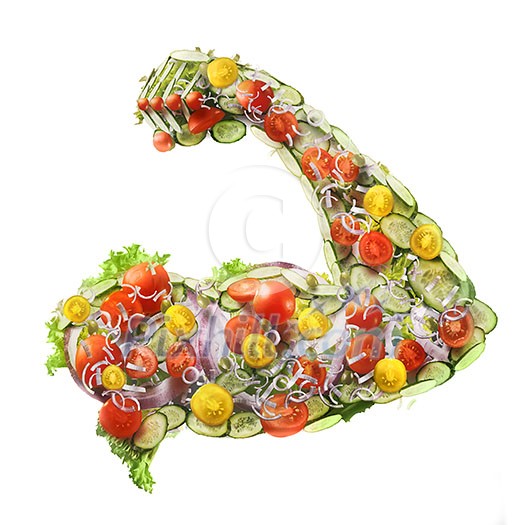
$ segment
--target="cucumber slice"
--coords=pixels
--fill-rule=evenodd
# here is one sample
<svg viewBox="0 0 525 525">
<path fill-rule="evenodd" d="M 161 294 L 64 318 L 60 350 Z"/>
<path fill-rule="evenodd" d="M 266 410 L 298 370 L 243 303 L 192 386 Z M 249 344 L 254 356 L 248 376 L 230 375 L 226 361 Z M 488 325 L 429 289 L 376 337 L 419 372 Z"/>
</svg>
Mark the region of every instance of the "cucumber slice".
<svg viewBox="0 0 525 525">
<path fill-rule="evenodd" d="M 220 143 L 234 143 L 242 139 L 246 134 L 246 126 L 243 122 L 232 119 L 227 120 L 223 120 L 214 125 L 211 130 L 212 139 Z"/>
<path fill-rule="evenodd" d="M 338 423 L 342 420 L 341 414 L 334 414 L 318 420 L 305 426 L 304 431 L 310 433 L 325 430 L 332 427 Z"/>
<path fill-rule="evenodd" d="M 450 255 L 452 257 L 457 260 L 458 258 L 457 254 L 449 242 L 449 241 L 443 238 L 442 241 L 442 253 L 446 253 Z"/>
<path fill-rule="evenodd" d="M 322 417 L 329 411 L 329 407 L 321 400 L 320 396 L 316 395 L 317 396 L 313 396 L 306 400 L 305 404 L 308 409 L 308 417 L 307 422 L 314 421 Z"/>
<path fill-rule="evenodd" d="M 305 278 L 300 275 L 296 272 L 290 269 L 283 268 L 281 271 L 282 276 L 294 286 L 298 289 L 304 292 L 312 293 L 313 288 L 309 287 Z"/>
<path fill-rule="evenodd" d="M 296 135 L 293 140 L 294 147 L 301 155 L 310 147 L 314 144 L 327 151 L 330 146 L 329 140 L 321 140 L 326 136 L 326 132 L 319 128 L 311 126 L 310 124 L 303 122 L 298 122 L 298 130 L 302 135 Z"/>
<path fill-rule="evenodd" d="M 237 312 L 245 306 L 243 303 L 240 303 L 231 298 L 227 291 L 223 291 L 219 299 L 219 304 L 221 309 L 231 313 Z"/>
<path fill-rule="evenodd" d="M 101 281 L 86 289 L 81 289 L 81 291 L 90 292 L 93 297 L 97 297 L 108 291 L 119 283 L 116 279 L 106 279 Z"/>
<path fill-rule="evenodd" d="M 414 198 L 408 189 L 396 178 L 393 175 L 387 174 L 386 179 L 388 185 L 395 194 L 409 207 L 415 206 L 416 202 Z"/>
<path fill-rule="evenodd" d="M 322 313 L 327 316 L 329 316 L 341 310 L 346 304 L 342 302 L 335 296 L 331 297 L 328 297 L 322 297 L 315 300 L 312 305 Z"/>
<path fill-rule="evenodd" d="M 446 252 L 442 251 L 440 255 L 441 260 L 444 264 L 458 279 L 462 281 L 467 281 L 468 277 L 464 269 L 455 258 L 454 258 Z"/>
<path fill-rule="evenodd" d="M 199 280 L 198 279 L 190 278 L 185 278 L 184 281 L 184 285 L 188 288 L 193 291 L 195 291 L 199 282 Z"/>
<path fill-rule="evenodd" d="M 432 379 L 436 381 L 436 386 L 443 384 L 451 378 L 454 372 L 452 367 L 448 363 L 437 361 L 434 362 L 430 362 L 423 366 L 417 373 L 416 379 L 418 383 L 419 382 Z"/>
<path fill-rule="evenodd" d="M 236 115 L 244 115 L 244 109 L 239 103 L 236 98 L 231 98 L 227 96 L 219 96 L 218 103 L 221 109 L 228 113 Z"/>
<path fill-rule="evenodd" d="M 460 348 L 454 348 L 450 350 L 449 358 L 451 361 L 456 363 L 466 354 L 474 347 L 481 343 L 485 343 L 485 332 L 481 328 L 475 327 L 473 334 L 471 338 L 466 345 Z"/>
<path fill-rule="evenodd" d="M 432 224 L 437 226 L 437 223 L 433 220 L 424 214 L 420 213 L 417 213 L 413 219 L 412 220 L 412 221 L 416 227 L 418 227 L 425 224 Z"/>
<path fill-rule="evenodd" d="M 460 358 L 454 366 L 455 370 L 459 371 L 463 370 L 469 366 L 480 357 L 480 355 L 484 352 L 485 348 L 485 342 L 481 342 L 473 347 L 466 353 L 460 357 Z"/>
<path fill-rule="evenodd" d="M 417 211 L 417 203 L 415 202 L 411 205 L 406 204 L 403 200 L 396 195 L 394 195 L 394 200 L 393 213 L 404 216 L 408 218 L 412 218 Z"/>
<path fill-rule="evenodd" d="M 165 327 L 162 327 L 154 333 L 151 339 L 148 344 L 148 347 L 155 353 L 157 357 L 159 362 L 163 362 L 166 358 L 166 354 L 169 348 L 178 341 L 178 338 L 174 335 Z"/>
<path fill-rule="evenodd" d="M 175 136 L 178 143 L 183 146 L 193 146 L 199 144 L 206 136 L 206 131 L 196 134 L 192 134 L 189 130 L 188 124 L 183 124 L 180 132 L 176 132 Z"/>
<path fill-rule="evenodd" d="M 401 398 L 401 394 L 399 392 L 393 393 L 391 393 L 383 392 L 381 396 L 374 400 L 374 403 L 381 404 L 386 404 L 394 401 Z"/>
<path fill-rule="evenodd" d="M 293 175 L 297 177 L 302 177 L 302 172 L 300 164 L 291 152 L 289 148 L 283 144 L 281 148 L 277 150 L 279 156 L 288 170 Z"/>
<path fill-rule="evenodd" d="M 275 149 L 278 149 L 283 147 L 282 143 L 276 142 L 269 138 L 263 129 L 259 128 L 258 126 L 252 125 L 250 128 L 254 136 L 259 140 L 265 144 Z"/>
<path fill-rule="evenodd" d="M 391 213 L 391 214 L 383 218 L 380 223 L 381 229 L 386 236 L 397 246 L 403 249 L 410 249 L 410 239 L 416 228 L 412 222 L 409 219 L 402 215 Z"/>
<path fill-rule="evenodd" d="M 435 387 L 437 383 L 435 379 L 429 379 L 409 385 L 401 389 L 400 393 L 402 397 L 409 397 L 421 394 L 426 392 L 430 390 Z"/>
<path fill-rule="evenodd" d="M 353 289 L 357 291 L 360 291 L 367 288 L 371 290 L 382 284 L 385 284 L 385 279 L 374 270 L 366 266 L 358 264 L 350 268 L 350 284 Z"/>
<path fill-rule="evenodd" d="M 252 437 L 262 432 L 263 428 L 260 419 L 253 412 L 242 412 L 232 415 L 229 420 L 230 426 L 229 436 L 238 439 Z"/>
<path fill-rule="evenodd" d="M 287 85 L 283 84 L 278 88 L 278 92 L 276 95 L 276 99 L 277 101 L 296 106 L 302 105 L 304 103 L 304 99 L 301 93 L 295 89 Z"/>
<path fill-rule="evenodd" d="M 174 284 L 180 284 L 184 282 L 184 277 L 176 273 L 172 272 L 168 272 L 169 278 L 171 283 Z"/>
<path fill-rule="evenodd" d="M 378 299 L 383 309 L 390 313 L 406 313 L 411 310 L 410 295 L 405 289 L 397 285 L 393 285 L 391 293 L 386 286 L 378 286 L 372 290 L 372 295 Z"/>
<path fill-rule="evenodd" d="M 162 407 L 158 411 L 166 416 L 168 423 L 167 431 L 173 430 L 181 426 L 185 422 L 187 413 L 183 407 L 176 405 L 166 405 Z"/>
<path fill-rule="evenodd" d="M 168 429 L 168 419 L 166 415 L 159 412 L 155 412 L 144 419 L 139 428 L 133 437 L 133 444 L 139 448 L 146 450 L 150 450 L 156 447 L 164 438 Z"/>
<path fill-rule="evenodd" d="M 332 133 L 335 140 L 344 150 L 352 151 L 350 152 L 354 153 L 358 153 L 358 150 L 346 133 L 336 126 L 332 126 Z"/>
<path fill-rule="evenodd" d="M 339 286 L 326 284 L 319 284 L 318 286 L 308 289 L 308 293 L 315 296 L 325 297 L 328 296 L 335 296 L 338 292 L 340 288 Z"/>
<path fill-rule="evenodd" d="M 184 302 L 186 299 L 186 290 L 182 284 L 176 284 L 172 286 L 172 291 L 171 295 L 173 303 Z"/>
<path fill-rule="evenodd" d="M 224 281 L 215 288 L 220 292 L 226 291 L 229 286 L 234 283 L 246 277 L 247 275 L 246 273 L 242 273 L 231 277 Z"/>
<path fill-rule="evenodd" d="M 244 69 L 245 76 L 247 79 L 256 80 L 260 80 L 274 89 L 278 89 L 281 84 L 280 82 L 265 71 L 260 70 L 256 70 L 246 67 Z"/>
<path fill-rule="evenodd" d="M 354 391 L 359 387 L 357 383 L 352 377 L 352 381 L 348 384 L 344 384 L 339 387 L 338 388 L 341 393 L 339 400 L 342 404 L 347 404 L 354 403 L 360 401 L 359 397 L 355 396 L 352 400 L 352 395 Z"/>
<path fill-rule="evenodd" d="M 176 50 L 169 55 L 176 60 L 188 62 L 206 62 L 210 60 L 209 55 L 196 50 Z"/>
<path fill-rule="evenodd" d="M 486 334 L 490 333 L 496 327 L 498 320 L 497 316 L 495 313 L 488 305 L 477 299 L 475 299 L 473 303 L 470 307 L 470 311 L 473 317 L 475 326 L 481 328 L 484 332 Z"/>
<path fill-rule="evenodd" d="M 280 276 L 282 268 L 274 266 L 263 266 L 254 269 L 248 272 L 246 276 L 250 278 L 262 279 L 266 279 Z"/>
<path fill-rule="evenodd" d="M 324 244 L 323 249 L 327 265 L 335 283 L 340 283 L 341 271 L 339 265 L 339 258 L 337 254 L 336 250 L 332 242 L 326 241 Z"/>
<path fill-rule="evenodd" d="M 196 321 L 193 327 L 190 332 L 187 333 L 179 336 L 179 340 L 184 341 L 189 341 L 198 331 L 198 324 Z"/>
<path fill-rule="evenodd" d="M 216 384 L 224 388 L 232 395 L 236 395 L 244 391 L 248 388 L 248 381 L 243 381 L 237 377 L 234 372 L 224 372 L 218 376 L 215 380 Z M 251 377 L 249 373 L 242 369 L 238 369 L 237 374 L 240 378 L 248 380 Z"/>
<path fill-rule="evenodd" d="M 209 437 L 219 437 L 223 436 L 228 433 L 229 426 L 227 421 L 222 424 L 218 426 L 211 426 L 206 424 L 201 421 L 191 412 L 187 416 L 186 424 L 191 430 L 197 434 Z"/>
</svg>

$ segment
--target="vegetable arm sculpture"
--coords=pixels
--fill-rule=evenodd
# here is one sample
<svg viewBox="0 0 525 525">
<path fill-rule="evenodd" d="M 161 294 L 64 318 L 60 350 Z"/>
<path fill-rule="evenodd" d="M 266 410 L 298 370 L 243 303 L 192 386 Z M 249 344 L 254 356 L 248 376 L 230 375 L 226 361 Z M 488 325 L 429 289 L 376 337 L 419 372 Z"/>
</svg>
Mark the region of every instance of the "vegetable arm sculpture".
<svg viewBox="0 0 525 525">
<path fill-rule="evenodd" d="M 376 404 L 422 393 L 444 383 L 479 357 L 485 347 L 485 334 L 494 329 L 497 321 L 492 309 L 476 298 L 474 286 L 457 260 L 457 256 L 434 221 L 418 211 L 414 196 L 384 167 L 360 152 L 342 130 L 328 123 L 322 112 L 304 103 L 301 93 L 265 72 L 239 63 L 237 59 L 219 58 L 197 51 L 174 51 L 146 80 L 138 101 L 137 119 L 148 122 L 154 129 L 153 144 L 160 151 L 199 144 L 209 133 L 219 143 L 233 143 L 244 137 L 248 126 L 256 137 L 275 150 L 289 171 L 297 178 L 318 216 L 330 278 L 283 262 L 249 266 L 236 260 L 215 269 L 211 278 L 199 280 L 166 272 L 167 256 L 148 255 L 135 245 L 111 254 L 98 277 L 85 280 L 77 294 L 62 302 L 48 325 L 56 351 L 48 360 L 49 373 L 66 364 L 79 387 L 102 403 L 97 432 L 107 438 L 113 451 L 130 467 L 130 475 L 137 485 L 151 492 L 150 462 L 163 439 L 186 426 L 198 434 L 215 437 L 248 438 L 264 432 L 277 437 L 326 429 Z"/>
</svg>

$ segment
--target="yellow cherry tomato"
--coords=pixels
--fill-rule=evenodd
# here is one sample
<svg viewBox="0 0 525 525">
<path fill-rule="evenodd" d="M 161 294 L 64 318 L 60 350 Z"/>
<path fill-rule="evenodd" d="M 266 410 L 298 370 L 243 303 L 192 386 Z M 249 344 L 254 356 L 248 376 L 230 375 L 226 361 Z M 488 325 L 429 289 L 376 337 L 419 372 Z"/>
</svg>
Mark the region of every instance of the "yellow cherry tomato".
<svg viewBox="0 0 525 525">
<path fill-rule="evenodd" d="M 364 199 L 364 207 L 367 212 L 375 216 L 383 217 L 391 213 L 394 205 L 394 198 L 392 192 L 388 187 L 381 185 L 375 185 L 366 192 Z"/>
<path fill-rule="evenodd" d="M 63 307 L 63 312 L 66 318 L 72 322 L 77 323 L 81 323 L 85 321 L 89 316 L 91 307 L 87 299 L 80 295 L 76 295 L 67 299 Z"/>
<path fill-rule="evenodd" d="M 120 390 L 126 383 L 126 375 L 123 370 L 119 367 L 115 365 L 108 365 L 102 372 L 102 383 L 104 387 L 108 390 Z"/>
<path fill-rule="evenodd" d="M 171 333 L 177 336 L 183 336 L 191 332 L 195 325 L 195 317 L 192 311 L 182 305 L 177 304 L 169 307 L 165 313 L 165 326 Z"/>
<path fill-rule="evenodd" d="M 224 58 L 218 58 L 214 60 L 208 65 L 207 70 L 208 79 L 213 86 L 220 88 L 228 87 L 235 82 L 238 76 L 238 69 L 236 64 L 232 59 L 223 57 Z"/>
<path fill-rule="evenodd" d="M 260 334 L 250 334 L 243 340 L 242 347 L 242 352 L 247 365 L 253 368 L 261 368 L 270 364 L 275 359 L 277 352 L 274 344 L 267 336 Z"/>
<path fill-rule="evenodd" d="M 224 388 L 214 383 L 209 383 L 200 387 L 193 395 L 190 402 L 191 409 L 196 417 L 205 424 L 212 426 L 217 426 L 222 424 L 227 421 L 233 412 L 233 399 L 230 393 Z"/>
<path fill-rule="evenodd" d="M 378 387 L 383 391 L 389 393 L 396 393 L 406 384 L 407 374 L 405 366 L 401 360 L 390 358 L 384 358 L 377 362 L 374 369 L 374 379 Z"/>
<path fill-rule="evenodd" d="M 439 227 L 433 224 L 423 224 L 416 229 L 411 236 L 410 241 L 410 247 L 415 254 L 423 259 L 428 260 L 433 259 L 439 255 L 442 249 L 442 235 Z"/>
<path fill-rule="evenodd" d="M 315 308 L 307 308 L 300 313 L 298 320 L 298 329 L 305 339 L 310 340 L 319 338 L 325 335 L 331 329 L 331 323 L 327 316 Z"/>
</svg>

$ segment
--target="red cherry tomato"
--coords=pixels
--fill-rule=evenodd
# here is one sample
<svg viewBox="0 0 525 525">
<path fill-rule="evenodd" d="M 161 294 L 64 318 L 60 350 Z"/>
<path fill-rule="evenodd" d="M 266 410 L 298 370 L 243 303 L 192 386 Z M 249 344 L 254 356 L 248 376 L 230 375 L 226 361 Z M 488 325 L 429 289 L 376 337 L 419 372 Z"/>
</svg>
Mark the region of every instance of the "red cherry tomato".
<svg viewBox="0 0 525 525">
<path fill-rule="evenodd" d="M 190 367 L 195 366 L 197 360 L 195 351 L 192 345 L 186 341 L 179 341 L 172 345 L 168 350 L 166 356 L 166 367 L 169 374 L 174 377 L 181 378 L 185 370 Z"/>
<path fill-rule="evenodd" d="M 225 326 L 224 331 L 225 340 L 228 347 L 231 351 L 238 354 L 242 354 L 242 343 L 247 336 L 251 334 L 258 334 L 263 333 L 259 320 L 252 316 L 245 314 L 240 314 L 228 320 Z"/>
<path fill-rule="evenodd" d="M 205 97 L 204 96 L 201 92 L 197 91 L 193 91 L 188 94 L 185 99 L 187 105 L 189 109 L 193 110 L 197 110 L 201 108 L 202 108 L 203 102 Z"/>
<path fill-rule="evenodd" d="M 352 339 L 346 352 L 347 363 L 350 369 L 361 375 L 367 374 L 373 370 L 377 362 L 385 357 L 385 348 L 382 342 L 377 336 L 370 334 L 360 334 Z M 363 353 L 366 355 L 353 363 L 353 359 L 361 355 Z"/>
<path fill-rule="evenodd" d="M 342 217 L 337 217 L 331 225 L 331 236 L 334 241 L 340 245 L 349 246 L 353 245 L 359 239 L 360 233 L 353 233 L 360 231 L 360 225 L 353 216 L 349 215 Z"/>
<path fill-rule="evenodd" d="M 170 95 L 166 98 L 165 104 L 169 109 L 173 111 L 177 111 L 181 109 L 182 105 L 182 100 L 180 95 L 175 93 Z"/>
<path fill-rule="evenodd" d="M 131 438 L 140 427 L 142 420 L 142 416 L 141 412 L 137 407 L 134 401 L 128 398 L 124 398 L 122 406 L 117 406 L 114 401 L 110 399 L 104 403 L 99 412 L 99 422 L 102 427 L 108 434 L 121 439 Z M 119 401 L 116 396 L 117 404 Z"/>
<path fill-rule="evenodd" d="M 422 345 L 415 340 L 405 339 L 398 343 L 395 349 L 395 357 L 403 363 L 407 371 L 417 370 L 422 365 L 426 358 L 426 353 Z"/>
<path fill-rule="evenodd" d="M 267 112 L 271 105 L 274 94 L 272 88 L 260 80 L 246 80 L 240 83 L 239 83 L 236 89 L 236 96 L 241 106 L 249 111 L 261 114 Z"/>
<path fill-rule="evenodd" d="M 261 283 L 253 301 L 253 306 L 256 313 L 260 316 L 269 320 L 272 324 L 277 325 L 283 324 L 289 320 L 295 312 L 296 304 L 295 296 L 290 288 L 282 282 L 269 280 Z"/>
<path fill-rule="evenodd" d="M 355 325 L 364 330 L 372 330 L 381 324 L 383 315 L 383 311 L 379 301 L 372 295 L 363 292 L 346 306 L 346 316 L 347 324 Z"/>
<path fill-rule="evenodd" d="M 164 102 L 162 98 L 158 96 L 156 96 L 151 99 L 149 104 L 152 109 L 156 111 L 161 111 L 164 107 Z"/>
<path fill-rule="evenodd" d="M 268 403 L 264 405 L 262 412 L 265 417 L 272 417 L 276 415 L 281 416 L 277 419 L 273 420 L 267 420 L 261 419 L 261 423 L 265 432 L 276 437 L 287 437 L 297 433 L 305 427 L 308 417 L 308 409 L 304 402 L 295 402 L 289 399 L 288 406 L 285 406 L 286 394 L 278 394 L 269 398 L 269 402 L 273 403 L 277 406 L 274 407 Z"/>
<path fill-rule="evenodd" d="M 245 278 L 235 282 L 228 287 L 227 292 L 229 296 L 237 302 L 244 303 L 252 301 L 256 293 L 260 286 L 260 280 L 253 278 Z"/>
<path fill-rule="evenodd" d="M 171 135 L 163 131 L 156 131 L 153 136 L 153 144 L 156 149 L 160 152 L 166 152 L 171 150 L 175 145 L 175 141 Z"/>
<path fill-rule="evenodd" d="M 453 348 L 459 348 L 463 346 L 469 341 L 473 334 L 474 330 L 474 321 L 470 312 L 465 310 L 464 306 L 457 306 L 442 313 L 439 319 L 438 328 L 438 332 L 444 343 Z"/>
<path fill-rule="evenodd" d="M 204 107 L 195 111 L 190 116 L 188 123 L 189 131 L 193 134 L 197 134 L 207 130 L 214 126 L 218 122 L 224 118 L 225 114 L 222 110 L 215 108 L 208 108 Z"/>
<path fill-rule="evenodd" d="M 105 360 L 108 364 L 122 365 L 123 360 L 122 352 L 116 344 L 106 341 L 106 337 L 100 334 L 95 334 L 89 336 L 78 345 L 75 360 L 75 369 L 79 378 L 83 377 L 87 384 L 91 378 L 96 373 L 96 369 L 91 371 L 92 366 Z M 106 365 L 102 365 L 99 368 L 101 372 Z M 84 373 L 84 370 L 88 364 L 90 365 Z"/>
<path fill-rule="evenodd" d="M 137 105 L 140 110 L 145 111 L 149 106 L 149 102 L 147 98 L 142 98 L 138 100 Z"/>
<path fill-rule="evenodd" d="M 387 263 L 393 257 L 393 246 L 391 241 L 383 233 L 375 231 L 371 231 L 362 236 L 359 243 L 359 253 L 363 261 L 370 266 L 375 266 Z"/>
<path fill-rule="evenodd" d="M 313 362 L 305 356 L 300 356 L 299 361 L 304 370 L 303 370 L 302 374 L 315 379 L 317 381 L 313 382 L 304 378 L 297 379 L 296 383 L 303 391 L 307 391 L 311 388 L 320 388 L 324 391 L 324 384 L 326 379 L 327 371 L 325 367 L 322 367 L 320 361 L 316 358 Z M 293 369 L 293 374 L 295 375 L 299 369 L 297 362 Z"/>
<path fill-rule="evenodd" d="M 125 367 L 127 375 L 135 379 L 141 379 L 151 377 L 157 371 L 158 365 L 158 360 L 156 354 L 148 346 L 139 346 L 132 348 L 126 358 L 126 362 Z"/>
<path fill-rule="evenodd" d="M 329 175 L 333 161 L 332 156 L 325 150 L 319 147 L 309 147 L 303 154 L 301 162 L 303 172 L 307 178 L 314 181 L 318 181 L 324 179 Z"/>
<path fill-rule="evenodd" d="M 123 333 L 128 329 L 128 320 L 133 315 L 143 313 L 143 308 L 140 299 L 130 297 L 129 291 L 120 290 L 111 293 L 101 305 L 100 310 L 102 313 L 102 319 L 106 325 L 116 328 L 118 325 Z"/>
<path fill-rule="evenodd" d="M 125 272 L 122 283 L 125 290 L 130 294 L 132 290 L 128 288 L 130 287 L 138 291 L 139 296 L 139 300 L 143 308 L 144 313 L 149 314 L 159 313 L 162 301 L 168 296 L 170 289 L 170 279 L 168 274 L 162 265 L 145 262 L 134 266 Z"/>
<path fill-rule="evenodd" d="M 290 111 L 282 112 L 279 110 L 271 110 L 266 116 L 264 120 L 264 129 L 269 138 L 277 142 L 290 142 L 296 134 L 298 123 L 294 115 Z"/>
<path fill-rule="evenodd" d="M 350 183 L 356 180 L 359 174 L 359 167 L 352 162 L 353 153 L 348 151 L 344 151 L 337 154 L 333 157 L 331 168 L 331 174 L 333 178 L 342 182 Z"/>
</svg>

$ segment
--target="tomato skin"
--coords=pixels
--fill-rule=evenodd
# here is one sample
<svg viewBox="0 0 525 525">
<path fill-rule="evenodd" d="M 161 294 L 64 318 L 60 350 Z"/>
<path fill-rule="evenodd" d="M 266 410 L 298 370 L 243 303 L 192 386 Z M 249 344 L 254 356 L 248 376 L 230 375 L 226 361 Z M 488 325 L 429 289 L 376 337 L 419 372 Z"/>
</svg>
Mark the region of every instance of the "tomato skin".
<svg viewBox="0 0 525 525">
<path fill-rule="evenodd" d="M 138 100 L 137 105 L 140 110 L 145 111 L 149 106 L 149 100 L 146 98 L 142 98 Z"/>
<path fill-rule="evenodd" d="M 120 349 L 116 344 L 106 341 L 106 337 L 100 334 L 95 334 L 89 336 L 78 346 L 75 359 L 75 369 L 80 379 L 87 364 L 92 365 L 106 359 L 110 364 L 121 365 L 123 361 L 122 353 Z M 85 378 L 87 382 L 90 376 L 96 372 L 88 369 Z M 113 359 L 104 349 L 105 346 L 112 355 Z"/>
<path fill-rule="evenodd" d="M 137 346 L 132 348 L 126 357 L 126 362 L 125 367 L 127 375 L 135 379 L 141 379 L 151 377 L 157 371 L 158 365 L 158 360 L 156 354 L 148 346 Z M 144 368 L 146 370 L 136 370 L 128 366 L 128 364 L 139 366 Z"/>
<path fill-rule="evenodd" d="M 261 113 L 266 113 L 271 106 L 274 95 L 272 88 L 268 85 L 265 90 L 263 88 L 267 85 L 260 80 L 246 80 L 240 83 L 239 83 L 236 89 L 236 98 L 243 108 L 251 112 Z"/>
<path fill-rule="evenodd" d="M 426 358 L 426 353 L 422 345 L 417 341 L 409 339 L 404 339 L 397 344 L 395 350 L 395 357 L 401 361 L 404 364 L 407 371 L 417 370 L 424 362 Z"/>
<path fill-rule="evenodd" d="M 319 147 L 309 147 L 303 154 L 301 161 L 302 170 L 306 177 L 313 181 L 317 181 L 325 178 L 329 175 L 333 161 L 332 156 L 325 150 Z"/>
<path fill-rule="evenodd" d="M 181 109 L 182 107 L 182 100 L 180 95 L 179 94 L 173 93 L 166 98 L 165 104 L 169 109 L 173 111 L 177 111 Z"/>
<path fill-rule="evenodd" d="M 385 347 L 379 338 L 373 334 L 365 333 L 358 335 L 351 340 L 345 355 L 346 355 L 347 363 L 350 369 L 361 375 L 367 374 L 373 370 L 377 362 L 378 362 L 385 357 Z M 367 356 L 351 364 L 347 362 L 364 352 Z"/>
<path fill-rule="evenodd" d="M 172 377 L 181 378 L 186 369 L 195 365 L 197 361 L 196 353 L 193 346 L 188 341 L 179 341 L 170 347 L 166 355 L 166 367 L 168 372 Z"/>
<path fill-rule="evenodd" d="M 337 217 L 332 224 L 330 230 L 332 239 L 338 244 L 346 246 L 351 246 L 356 243 L 359 239 L 360 234 L 353 233 L 346 228 L 344 224 L 354 230 L 360 230 L 360 225 L 351 215 L 349 218 L 343 217 Z M 354 222 L 351 222 L 353 218 Z"/>
<path fill-rule="evenodd" d="M 367 294 L 363 292 L 359 294 L 360 295 L 347 305 L 346 310 L 346 320 L 347 324 L 355 325 L 362 329 L 369 331 L 379 326 L 382 322 L 383 314 L 380 303 L 374 296 L 370 294 L 367 300 Z M 367 312 L 367 310 L 370 306 L 375 306 L 372 308 Z"/>
<path fill-rule="evenodd" d="M 168 274 L 164 267 L 160 264 L 156 265 L 146 262 L 134 266 L 126 271 L 123 277 L 122 285 L 127 285 L 124 289 L 128 286 L 137 289 L 139 293 L 143 296 L 138 298 L 143 308 L 144 313 L 149 314 L 159 313 L 162 301 L 167 297 L 170 290 L 170 279 Z"/>
<path fill-rule="evenodd" d="M 253 300 L 260 285 L 260 280 L 253 278 L 245 278 L 235 282 L 228 287 L 227 292 L 231 298 L 238 302 L 243 303 L 249 302 Z"/>
<path fill-rule="evenodd" d="M 473 334 L 474 330 L 474 321 L 470 311 L 465 312 L 465 307 L 461 306 L 456 306 L 455 308 L 447 310 L 440 315 L 438 326 L 438 333 L 443 342 L 452 348 L 459 348 L 463 346 L 469 341 Z M 464 317 L 459 318 L 460 314 Z"/>
<path fill-rule="evenodd" d="M 194 111 L 202 108 L 204 99 L 204 95 L 198 91 L 193 91 L 188 94 L 185 99 L 188 108 Z"/>
<path fill-rule="evenodd" d="M 225 114 L 223 111 L 217 108 L 208 108 L 204 107 L 195 111 L 190 116 L 188 123 L 189 131 L 193 134 L 198 134 L 207 130 L 214 126 L 217 123 L 224 118 Z"/>
<path fill-rule="evenodd" d="M 242 343 L 247 336 L 251 334 L 262 334 L 263 332 L 259 320 L 252 316 L 245 314 L 240 314 L 228 320 L 224 329 L 225 340 L 228 347 L 231 351 L 237 354 L 242 354 Z"/>
<path fill-rule="evenodd" d="M 153 136 L 153 144 L 156 150 L 160 152 L 165 152 L 169 151 L 174 148 L 175 144 L 173 137 L 169 134 L 163 131 L 156 131 Z"/>
<path fill-rule="evenodd" d="M 131 298 L 128 292 L 123 290 L 119 290 L 111 293 L 104 302 L 100 305 L 100 311 L 106 314 L 101 318 L 107 325 L 108 323 L 114 328 L 120 320 L 119 326 L 122 332 L 128 331 L 128 321 L 124 316 L 118 304 L 122 306 L 128 318 L 133 315 L 143 313 L 143 307 L 140 300 Z"/>
<path fill-rule="evenodd" d="M 283 113 L 274 111 L 270 111 L 266 116 L 264 120 L 264 129 L 269 138 L 277 142 L 288 142 L 296 136 L 296 131 L 298 124 L 297 120 L 293 114 L 288 111 Z"/>
<path fill-rule="evenodd" d="M 303 374 L 312 377 L 318 381 L 315 383 L 303 378 L 297 379 L 296 384 L 298 386 L 304 391 L 308 391 L 312 387 L 316 389 L 320 388 L 323 392 L 327 373 L 327 369 L 325 367 L 321 367 L 321 362 L 317 359 L 312 361 L 305 356 L 300 356 L 299 361 L 303 369 Z M 298 371 L 299 367 L 296 362 L 292 371 L 294 375 Z"/>
<path fill-rule="evenodd" d="M 126 411 L 116 406 L 112 399 L 108 399 L 101 408 L 99 412 L 99 422 L 102 427 L 108 434 L 121 439 L 131 438 L 140 427 L 142 420 L 142 414 L 140 410 Z M 130 409 L 137 406 L 131 399 L 124 398 L 124 407 Z"/>
<path fill-rule="evenodd" d="M 393 246 L 391 241 L 383 233 L 376 231 L 372 231 L 364 234 L 361 238 L 359 244 L 359 253 L 363 261 L 370 266 L 375 266 L 387 263 L 393 257 Z"/>
<path fill-rule="evenodd" d="M 268 320 L 275 325 L 280 325 L 286 322 L 291 318 L 295 311 L 296 305 L 295 297 L 291 289 L 282 282 L 269 280 L 261 283 L 253 302 L 254 311 L 260 316 Z"/>
<path fill-rule="evenodd" d="M 280 413 L 280 418 L 273 420 L 267 420 L 261 419 L 262 426 L 265 432 L 275 437 L 287 437 L 295 434 L 299 432 L 305 427 L 308 417 L 308 409 L 304 402 L 297 403 L 290 400 L 287 407 L 285 407 L 286 394 L 278 394 L 270 397 L 269 400 L 277 405 L 275 408 L 268 406 L 266 410 L 263 407 L 263 415 L 267 417 L 271 417 Z"/>
<path fill-rule="evenodd" d="M 161 111 L 164 107 L 164 101 L 161 97 L 157 96 L 151 99 L 149 103 L 151 108 L 156 111 Z"/>
<path fill-rule="evenodd" d="M 355 181 L 359 174 L 359 167 L 352 162 L 353 153 L 348 151 L 344 151 L 335 155 L 332 160 L 331 171 L 330 169 L 333 178 L 342 182 L 349 183 Z"/>
</svg>

